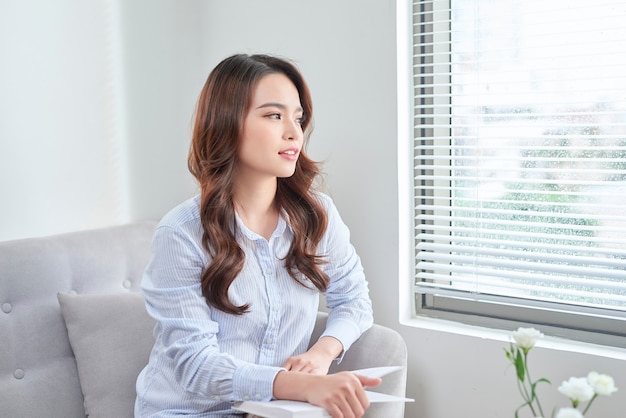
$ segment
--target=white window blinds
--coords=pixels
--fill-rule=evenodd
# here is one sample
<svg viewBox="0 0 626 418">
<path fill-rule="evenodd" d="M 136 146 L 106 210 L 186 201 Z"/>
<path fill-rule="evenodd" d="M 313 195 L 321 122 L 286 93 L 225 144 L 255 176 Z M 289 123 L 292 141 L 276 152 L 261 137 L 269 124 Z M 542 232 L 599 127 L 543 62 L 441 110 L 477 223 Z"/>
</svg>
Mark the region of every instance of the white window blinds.
<svg viewBox="0 0 626 418">
<path fill-rule="evenodd" d="M 491 307 L 496 317 L 510 306 L 532 308 L 532 312 L 575 312 L 578 319 L 554 325 L 576 327 L 581 315 L 604 320 L 606 327 L 588 326 L 609 333 L 626 334 L 626 125 L 626 3 L 622 0 L 598 0 L 593 2 L 578 0 L 479 0 L 417 1 L 413 1 L 414 149 L 414 163 L 416 303 L 418 308 L 466 312 L 467 302 Z M 519 317 L 509 313 L 503 315 L 512 320 L 529 320 L 522 312 Z M 468 313 L 481 313 L 479 308 L 470 307 Z"/>
</svg>

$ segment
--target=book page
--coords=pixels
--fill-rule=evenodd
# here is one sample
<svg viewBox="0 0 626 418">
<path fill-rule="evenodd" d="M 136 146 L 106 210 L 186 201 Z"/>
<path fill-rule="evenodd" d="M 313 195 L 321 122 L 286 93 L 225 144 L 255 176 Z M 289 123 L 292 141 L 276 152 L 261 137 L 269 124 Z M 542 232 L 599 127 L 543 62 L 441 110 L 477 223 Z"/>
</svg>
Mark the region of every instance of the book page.
<svg viewBox="0 0 626 418">
<path fill-rule="evenodd" d="M 236 403 L 233 407 L 244 412 L 250 413 L 270 418 L 326 418 L 331 416 L 322 408 L 305 402 L 286 400 L 273 400 L 268 402 L 248 401 Z M 375 392 L 369 391 L 365 391 L 370 403 L 383 402 L 413 402 L 413 399 Z M 381 377 L 403 368 L 395 365 L 388 367 L 378 367 L 355 370 L 351 372 L 370 377 Z"/>
</svg>

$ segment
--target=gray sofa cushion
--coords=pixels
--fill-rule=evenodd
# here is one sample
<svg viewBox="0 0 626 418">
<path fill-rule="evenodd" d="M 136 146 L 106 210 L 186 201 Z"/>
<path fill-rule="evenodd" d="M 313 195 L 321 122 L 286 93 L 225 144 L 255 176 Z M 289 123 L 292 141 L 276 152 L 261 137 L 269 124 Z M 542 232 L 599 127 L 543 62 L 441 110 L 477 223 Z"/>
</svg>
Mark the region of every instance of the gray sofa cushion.
<svg viewBox="0 0 626 418">
<path fill-rule="evenodd" d="M 133 293 L 76 295 L 70 294 L 59 294 L 58 298 L 66 325 L 71 346 L 76 359 L 79 378 L 84 398 L 85 411 L 90 418 L 108 417 L 131 418 L 136 395 L 135 382 L 139 373 L 146 364 L 154 341 L 152 333 L 154 321 L 146 312 L 143 297 L 138 293 Z"/>
<path fill-rule="evenodd" d="M 0 242 L 0 417 L 85 418 L 84 404 L 75 360 L 57 297 L 57 293 L 100 294 L 138 292 L 142 275 L 150 257 L 150 244 L 157 222 L 140 222 L 131 224 L 51 236 Z"/>
</svg>

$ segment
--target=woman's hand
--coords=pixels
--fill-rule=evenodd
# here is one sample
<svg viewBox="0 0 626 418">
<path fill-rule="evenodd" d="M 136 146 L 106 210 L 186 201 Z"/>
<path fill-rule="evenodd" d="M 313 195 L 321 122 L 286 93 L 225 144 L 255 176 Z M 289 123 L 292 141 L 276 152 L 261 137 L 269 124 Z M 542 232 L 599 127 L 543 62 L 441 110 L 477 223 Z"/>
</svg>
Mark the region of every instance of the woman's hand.
<svg viewBox="0 0 626 418">
<path fill-rule="evenodd" d="M 322 376 L 299 372 L 280 371 L 276 377 L 274 384 L 274 396 L 278 399 L 288 399 L 305 401 L 323 408 L 334 418 L 361 418 L 369 405 L 369 401 L 365 393 L 365 388 L 378 385 L 382 381 L 378 378 L 372 378 L 355 374 L 350 372 L 343 372 Z"/>
<path fill-rule="evenodd" d="M 332 359 L 317 355 L 313 353 L 307 352 L 307 353 L 289 358 L 282 367 L 283 367 L 289 371 L 294 371 L 319 375 L 327 375 Z"/>
<path fill-rule="evenodd" d="M 306 396 L 308 402 L 322 407 L 334 418 L 358 418 L 362 417 L 365 411 L 369 406 L 369 401 L 365 393 L 365 387 L 370 387 L 378 385 L 382 381 L 378 378 L 372 378 L 359 375 L 349 372 L 343 372 L 326 376 L 320 385 L 314 386 L 307 392 Z"/>
<path fill-rule="evenodd" d="M 321 337 L 306 353 L 289 358 L 282 367 L 288 370 L 320 375 L 326 375 L 332 362 L 343 350 L 342 344 L 336 339 L 332 337 Z"/>
</svg>

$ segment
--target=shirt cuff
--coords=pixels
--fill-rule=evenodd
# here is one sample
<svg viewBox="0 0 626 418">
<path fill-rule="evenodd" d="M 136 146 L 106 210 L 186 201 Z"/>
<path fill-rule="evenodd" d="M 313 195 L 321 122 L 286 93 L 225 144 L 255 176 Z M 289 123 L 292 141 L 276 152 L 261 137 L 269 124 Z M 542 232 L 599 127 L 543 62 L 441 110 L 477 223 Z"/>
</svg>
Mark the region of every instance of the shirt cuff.
<svg viewBox="0 0 626 418">
<path fill-rule="evenodd" d="M 252 364 L 247 364 L 238 368 L 233 375 L 233 398 L 243 401 L 269 401 L 273 399 L 273 386 L 274 380 L 279 371 L 285 370 L 284 368 L 258 365 Z"/>
<path fill-rule="evenodd" d="M 342 360 L 344 355 L 355 341 L 360 337 L 361 333 L 360 329 L 353 321 L 340 318 L 333 318 L 329 317 L 324 331 L 320 337 L 329 336 L 339 340 L 343 346 L 343 350 L 337 358 L 336 360 L 339 364 Z"/>
</svg>

